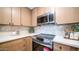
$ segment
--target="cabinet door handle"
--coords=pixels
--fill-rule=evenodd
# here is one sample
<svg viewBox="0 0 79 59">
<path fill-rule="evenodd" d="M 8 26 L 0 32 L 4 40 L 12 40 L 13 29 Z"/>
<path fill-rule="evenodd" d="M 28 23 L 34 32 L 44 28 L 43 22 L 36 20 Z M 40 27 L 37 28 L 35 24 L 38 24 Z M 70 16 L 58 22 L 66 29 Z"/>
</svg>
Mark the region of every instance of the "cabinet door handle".
<svg viewBox="0 0 79 59">
<path fill-rule="evenodd" d="M 60 49 L 62 49 L 61 45 L 59 48 Z"/>
</svg>

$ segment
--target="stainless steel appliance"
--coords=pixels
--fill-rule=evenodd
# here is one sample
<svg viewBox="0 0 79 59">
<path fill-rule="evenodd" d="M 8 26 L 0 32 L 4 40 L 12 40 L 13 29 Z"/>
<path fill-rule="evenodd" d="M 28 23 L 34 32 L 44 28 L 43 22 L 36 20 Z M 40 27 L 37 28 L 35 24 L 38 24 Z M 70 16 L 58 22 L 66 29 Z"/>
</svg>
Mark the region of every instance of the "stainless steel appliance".
<svg viewBox="0 0 79 59">
<path fill-rule="evenodd" d="M 34 35 L 33 42 L 34 42 L 40 45 L 47 47 L 51 49 L 53 48 L 53 42 L 52 42 L 55 36 L 56 35 L 48 34 L 40 34 L 35 36 Z M 36 44 L 35 43 L 35 45 L 36 45 Z M 38 47 L 38 46 L 37 45 L 37 47 Z"/>
<path fill-rule="evenodd" d="M 52 13 L 47 13 L 49 14 L 42 15 L 37 17 L 37 24 L 40 25 L 46 24 L 55 23 L 54 20 L 54 14 Z"/>
</svg>

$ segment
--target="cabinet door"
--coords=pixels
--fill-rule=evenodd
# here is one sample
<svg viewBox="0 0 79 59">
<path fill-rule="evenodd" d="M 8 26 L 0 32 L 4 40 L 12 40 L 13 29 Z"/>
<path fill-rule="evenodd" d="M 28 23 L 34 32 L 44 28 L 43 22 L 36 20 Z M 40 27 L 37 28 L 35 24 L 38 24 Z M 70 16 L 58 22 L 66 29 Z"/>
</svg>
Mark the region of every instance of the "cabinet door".
<svg viewBox="0 0 79 59">
<path fill-rule="evenodd" d="M 32 10 L 32 26 L 37 26 L 37 8 L 36 8 Z"/>
<path fill-rule="evenodd" d="M 24 51 L 25 49 L 25 43 L 23 37 L 22 39 L 18 39 L 12 42 L 10 42 L 10 46 L 11 45 L 9 49 L 13 51 Z"/>
<path fill-rule="evenodd" d="M 76 51 L 76 48 L 69 46 L 57 43 L 54 43 L 54 51 Z"/>
<path fill-rule="evenodd" d="M 11 8 L 5 7 L 0 7 L 0 24 L 7 24 L 11 23 Z"/>
<path fill-rule="evenodd" d="M 57 7 L 56 9 L 55 7 L 56 18 L 56 22 L 57 24 L 61 24 L 74 23 L 79 22 L 79 8 L 77 7 Z"/>
<path fill-rule="evenodd" d="M 14 7 L 16 8 L 12 8 L 12 21 L 13 25 L 20 25 L 20 8 Z"/>
<path fill-rule="evenodd" d="M 25 44 L 26 48 L 26 51 L 32 51 L 32 38 L 31 37 L 27 37 L 26 39 L 25 37 L 26 46 Z"/>
<path fill-rule="evenodd" d="M 77 51 L 79 51 L 79 48 L 77 48 Z"/>
<path fill-rule="evenodd" d="M 25 43 L 23 39 L 19 39 L 12 41 L 0 44 L 0 51 L 24 51 L 25 49 Z"/>
<path fill-rule="evenodd" d="M 25 26 L 31 26 L 31 10 L 30 10 L 27 8 L 21 8 L 21 24 Z"/>
<path fill-rule="evenodd" d="M 47 7 L 38 7 L 38 16 L 43 15 L 49 12 L 49 8 Z"/>
</svg>

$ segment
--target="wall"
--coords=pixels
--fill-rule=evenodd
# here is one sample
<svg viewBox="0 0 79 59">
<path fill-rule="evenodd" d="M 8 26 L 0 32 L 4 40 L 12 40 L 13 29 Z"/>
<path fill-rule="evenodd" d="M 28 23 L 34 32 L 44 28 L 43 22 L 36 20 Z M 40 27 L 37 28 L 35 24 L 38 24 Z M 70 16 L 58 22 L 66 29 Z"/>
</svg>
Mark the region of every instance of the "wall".
<svg viewBox="0 0 79 59">
<path fill-rule="evenodd" d="M 37 33 L 41 32 L 40 33 L 52 34 L 57 35 L 64 35 L 65 31 L 63 30 L 68 29 L 70 29 L 72 25 L 58 25 L 50 24 L 48 25 L 44 25 L 35 27 L 35 32 Z"/>
</svg>

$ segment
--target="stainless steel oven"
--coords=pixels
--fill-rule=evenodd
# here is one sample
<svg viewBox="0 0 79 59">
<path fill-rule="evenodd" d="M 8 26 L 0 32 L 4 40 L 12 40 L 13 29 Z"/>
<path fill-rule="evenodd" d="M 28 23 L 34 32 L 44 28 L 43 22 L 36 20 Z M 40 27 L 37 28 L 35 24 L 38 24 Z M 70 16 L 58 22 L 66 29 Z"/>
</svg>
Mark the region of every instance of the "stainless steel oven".
<svg viewBox="0 0 79 59">
<path fill-rule="evenodd" d="M 55 36 L 55 35 L 51 35 L 51 34 L 40 34 L 35 36 L 35 38 L 33 38 L 33 47 L 36 47 L 34 49 L 38 48 L 39 47 L 40 50 L 42 50 L 43 48 L 45 48 L 45 47 L 51 50 L 53 49 L 53 42 L 52 42 Z M 40 47 L 39 46 L 40 46 Z"/>
</svg>

